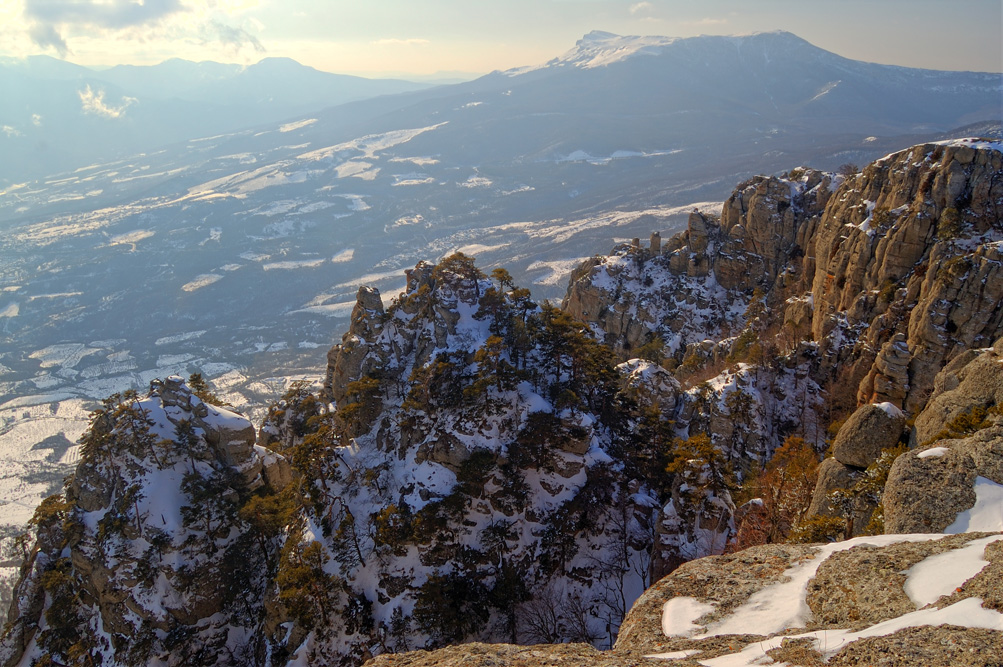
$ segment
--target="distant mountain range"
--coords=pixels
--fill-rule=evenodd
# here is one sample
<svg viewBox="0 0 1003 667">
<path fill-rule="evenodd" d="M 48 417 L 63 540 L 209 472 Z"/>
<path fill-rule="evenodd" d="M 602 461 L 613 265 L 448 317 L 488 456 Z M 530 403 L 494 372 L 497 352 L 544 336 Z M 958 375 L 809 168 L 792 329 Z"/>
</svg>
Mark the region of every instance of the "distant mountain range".
<svg viewBox="0 0 1003 667">
<path fill-rule="evenodd" d="M 372 79 L 322 72 L 287 58 L 267 58 L 251 66 L 171 59 L 155 66 L 122 65 L 103 70 L 95 70 L 45 56 L 33 56 L 22 60 L 0 59 L 0 144 L 5 158 L 0 166 L 0 183 L 38 177 L 129 154 L 157 149 L 167 144 L 272 122 L 359 99 L 426 88 L 433 84 L 386 79 Z"/>
</svg>

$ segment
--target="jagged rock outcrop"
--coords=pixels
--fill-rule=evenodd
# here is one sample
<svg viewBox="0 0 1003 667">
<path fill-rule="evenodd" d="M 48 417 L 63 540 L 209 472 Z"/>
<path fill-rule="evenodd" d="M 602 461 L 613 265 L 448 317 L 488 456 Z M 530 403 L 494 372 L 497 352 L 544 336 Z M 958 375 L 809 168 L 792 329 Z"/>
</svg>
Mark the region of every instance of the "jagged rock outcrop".
<svg viewBox="0 0 1003 667">
<path fill-rule="evenodd" d="M 986 521 L 1003 523 L 1003 514 L 991 509 L 1003 494 L 1003 419 L 1000 407 L 1003 403 L 1003 356 L 997 348 L 1003 348 L 1003 341 L 998 341 L 995 347 L 971 354 L 963 355 L 942 370 L 935 381 L 935 392 L 928 406 L 916 419 L 915 437 L 918 447 L 898 457 L 891 468 L 884 494 L 886 532 L 896 533 L 970 530 L 973 522 Z"/>
<path fill-rule="evenodd" d="M 594 326 L 616 350 L 627 353 L 659 336 L 670 354 L 709 337 L 712 346 L 741 330 L 752 287 L 765 290 L 764 325 L 798 341 L 810 335 L 821 352 L 812 377 L 822 386 L 832 385 L 841 402 L 859 404 L 889 402 L 916 416 L 932 393 L 935 373 L 965 350 L 989 345 L 1003 333 L 1003 310 L 997 307 L 1003 296 L 1003 153 L 996 144 L 972 139 L 917 146 L 882 159 L 855 175 L 836 177 L 803 171 L 785 178 L 758 178 L 740 186 L 723 207 L 720 223 L 701 213 L 692 213 L 687 231 L 663 242 L 660 257 L 619 246 L 610 257 L 591 259 L 573 272 L 564 307 Z"/>
<path fill-rule="evenodd" d="M 856 664 L 861 656 L 926 655 L 929 664 L 949 665 L 961 655 L 945 637 L 976 651 L 992 651 L 1003 639 L 1003 598 L 998 590 L 988 591 L 1003 566 L 1003 535 L 996 533 L 972 533 L 954 536 L 922 535 L 859 538 L 826 546 L 764 545 L 729 555 L 708 557 L 687 563 L 644 592 L 625 619 L 613 653 L 638 657 L 664 655 L 668 664 L 694 664 L 709 658 L 742 653 L 743 665 L 768 656 L 778 661 L 801 664 L 793 650 L 798 645 L 801 661 L 827 659 L 826 664 Z M 922 627 L 925 631 L 907 633 L 915 644 L 907 649 L 902 646 L 902 627 Z M 974 557 L 976 565 L 952 570 L 951 563 Z M 882 664 L 914 664 L 901 657 Z M 909 622 L 897 623 L 907 613 Z M 992 664 L 979 661 L 959 664 Z"/>
<path fill-rule="evenodd" d="M 949 428 L 950 423 L 965 413 L 977 410 L 984 410 L 1003 405 L 1003 337 L 990 350 L 969 350 L 958 357 L 941 371 L 935 379 L 933 393 L 927 405 L 915 420 L 914 440 L 916 444 L 928 444 Z"/>
<path fill-rule="evenodd" d="M 878 458 L 882 450 L 895 446 L 902 436 L 906 422 L 905 415 L 896 407 L 888 402 L 883 404 L 866 404 L 857 409 L 840 428 L 832 445 L 833 457 L 841 464 L 865 469 Z"/>
<path fill-rule="evenodd" d="M 277 471 L 280 457 L 255 446 L 254 428 L 244 417 L 204 402 L 190 391 L 180 377 L 154 381 L 147 397 L 117 396 L 107 400 L 83 438 L 81 460 L 62 495 L 46 499 L 36 516 L 39 539 L 23 567 L 0 650 L 1 663 L 10 667 L 48 660 L 53 664 L 132 664 L 156 662 L 167 665 L 251 664 L 263 660 L 264 644 L 256 634 L 260 628 L 259 600 L 265 596 L 269 569 L 266 542 L 237 512 L 244 500 L 274 477 L 262 463 L 262 453 L 272 460 L 270 468 Z"/>
<path fill-rule="evenodd" d="M 371 369 L 362 367 L 367 358 L 371 343 L 381 331 L 384 309 L 382 299 L 378 290 L 372 287 L 361 286 L 357 294 L 357 302 L 352 311 L 349 329 L 342 337 L 342 343 L 331 348 L 328 354 L 328 366 L 323 385 L 326 397 L 338 403 L 344 400 L 349 378 L 358 378 Z"/>
<path fill-rule="evenodd" d="M 627 354 L 658 336 L 672 353 L 695 341 L 720 338 L 724 332 L 742 327 L 741 317 L 753 288 L 771 289 L 779 281 L 786 285 L 785 270 L 808 254 L 807 242 L 832 192 L 833 175 L 802 168 L 784 178 L 758 176 L 740 185 L 724 205 L 719 220 L 699 210 L 690 214 L 686 231 L 658 244 L 661 253 L 624 244 L 614 249 L 610 256 L 594 258 L 583 263 L 572 274 L 563 309 L 599 329 L 615 351 Z"/>
<path fill-rule="evenodd" d="M 914 415 L 923 408 L 933 388 L 934 375 L 952 358 L 967 349 L 988 345 L 1003 333 L 1003 312 L 996 306 L 1003 297 L 1003 255 L 998 241 L 1003 228 L 1003 152 L 989 144 L 965 140 L 916 146 L 877 161 L 846 182 L 832 198 L 813 238 L 816 267 L 811 289 L 815 307 L 812 334 L 829 352 L 833 363 L 853 364 L 848 379 L 859 387 L 861 402 L 890 401 Z"/>
</svg>

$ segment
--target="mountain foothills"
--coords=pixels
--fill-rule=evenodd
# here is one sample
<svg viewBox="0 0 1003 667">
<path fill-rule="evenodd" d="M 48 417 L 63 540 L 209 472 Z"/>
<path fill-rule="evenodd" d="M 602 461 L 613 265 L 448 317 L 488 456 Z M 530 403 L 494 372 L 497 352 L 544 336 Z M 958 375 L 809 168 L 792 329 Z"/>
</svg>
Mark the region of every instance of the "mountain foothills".
<svg viewBox="0 0 1003 667">
<path fill-rule="evenodd" d="M 201 371 L 225 399 L 257 421 L 288 379 L 314 374 L 335 332 L 346 328 L 361 284 L 395 295 L 405 286 L 404 270 L 424 259 L 435 262 L 457 251 L 475 256 L 485 273 L 502 266 L 537 299 L 561 299 L 571 270 L 598 251 L 658 228 L 667 236 L 682 228 L 694 207 L 715 218 L 737 182 L 807 164 L 832 171 L 847 163 L 863 164 L 911 145 L 966 136 L 1000 136 L 1000 74 L 915 70 L 853 61 L 822 50 L 787 32 L 677 39 L 590 33 L 560 57 L 536 67 L 492 73 L 474 81 L 420 90 L 375 89 L 362 80 L 352 95 L 338 93 L 341 79 L 272 58 L 246 68 L 173 61 L 151 68 L 115 68 L 98 73 L 48 59 L 0 64 L 0 105 L 0 172 L 0 268 L 0 452 L 9 465 L 0 467 L 0 542 L 25 523 L 40 499 L 58 488 L 77 461 L 74 442 L 86 428 L 88 412 L 110 393 L 146 389 L 152 379 Z M 68 152 L 96 145 L 103 151 L 63 160 Z M 694 324 L 685 343 L 705 339 Z M 366 99 L 319 109 L 357 95 Z"/>
<path fill-rule="evenodd" d="M 882 655 L 883 664 L 982 665 L 1001 648 L 1003 608 L 998 589 L 1003 469 L 1003 147 L 972 139 L 917 145 L 856 170 L 828 173 L 803 168 L 739 184 L 717 217 L 694 211 L 684 233 L 622 244 L 576 268 L 562 306 L 536 302 L 501 267 L 486 275 L 460 252 L 406 271 L 406 289 L 388 301 L 373 287 L 360 288 L 348 331 L 330 353 L 322 388 L 297 383 L 273 404 L 257 435 L 247 420 L 221 406 L 200 376 L 155 381 L 145 398 L 129 392 L 106 399 L 83 437 L 80 462 L 61 493 L 43 502 L 22 545 L 24 562 L 0 648 L 4 664 L 357 665 L 379 654 L 375 664 L 639 664 L 649 659 L 687 664 L 861 664 Z"/>
<path fill-rule="evenodd" d="M 374 80 L 319 71 L 285 58 L 267 58 L 248 66 L 172 59 L 154 66 L 120 65 L 106 69 L 90 69 L 46 56 L 33 56 L 23 59 L 0 59 L 0 84 L 5 94 L 0 103 L 0 142 L 6 159 L 0 169 L 0 184 L 16 183 L 160 148 L 197 137 L 222 134 L 252 126 L 279 121 L 359 99 L 422 89 L 428 85 L 396 80 Z"/>
</svg>

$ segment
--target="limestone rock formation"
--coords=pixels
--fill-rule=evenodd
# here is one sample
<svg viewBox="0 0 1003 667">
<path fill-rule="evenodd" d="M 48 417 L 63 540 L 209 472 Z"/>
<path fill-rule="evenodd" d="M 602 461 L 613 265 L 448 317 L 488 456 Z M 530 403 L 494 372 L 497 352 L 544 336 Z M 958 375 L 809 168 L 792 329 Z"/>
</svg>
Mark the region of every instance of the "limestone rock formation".
<svg viewBox="0 0 1003 667">
<path fill-rule="evenodd" d="M 804 168 L 785 177 L 756 177 L 740 185 L 724 205 L 719 220 L 700 210 L 690 214 L 686 231 L 658 244 L 661 253 L 628 245 L 617 246 L 610 256 L 590 259 L 573 271 L 562 309 L 597 327 L 616 351 L 627 354 L 658 336 L 673 353 L 690 343 L 721 336 L 724 331 L 741 327 L 741 314 L 753 288 L 771 289 L 777 282 L 787 280 L 783 273 L 809 253 L 808 243 L 818 218 L 832 194 L 833 176 Z"/>
<path fill-rule="evenodd" d="M 103 658 L 121 664 L 157 662 L 165 665 L 222 664 L 230 659 L 247 664 L 260 661 L 264 644 L 254 638 L 261 616 L 253 608 L 266 593 L 267 558 L 255 530 L 237 515 L 242 501 L 267 482 L 281 478 L 281 458 L 255 445 L 255 431 L 244 417 L 201 401 L 178 377 L 153 382 L 145 399 L 129 394 L 106 401 L 83 440 L 81 460 L 62 495 L 48 498 L 36 514 L 38 541 L 22 567 L 8 626 L 0 643 L 0 663 L 9 666 L 52 660 L 46 664 L 98 664 Z"/>
<path fill-rule="evenodd" d="M 931 445 L 914 450 L 900 456 L 893 465 L 884 491 L 885 531 L 891 533 L 932 532 L 945 531 L 953 526 L 953 531 L 967 529 L 967 523 L 963 526 L 958 524 L 959 516 L 976 507 L 980 489 L 987 494 L 987 502 L 992 502 L 994 488 L 1003 485 L 1003 420 L 999 423 L 982 429 L 967 437 L 934 441 Z"/>
<path fill-rule="evenodd" d="M 1003 333 L 1003 311 L 996 307 L 1003 297 L 1003 256 L 998 242 L 1003 223 L 1003 152 L 973 139 L 917 146 L 877 161 L 855 177 L 846 181 L 832 198 L 814 236 L 815 269 L 812 284 L 814 305 L 813 337 L 829 349 L 834 361 L 853 364 L 848 380 L 859 385 L 863 402 L 889 400 L 913 415 L 921 410 L 933 389 L 934 376 L 950 360 L 967 349 L 989 345 Z"/>
<path fill-rule="evenodd" d="M 934 391 L 928 404 L 915 420 L 915 443 L 920 444 L 929 443 L 945 430 L 953 420 L 966 412 L 989 409 L 995 406 L 1003 406 L 1003 337 L 993 347 L 982 351 L 971 350 L 959 356 L 939 373 L 934 382 Z"/>
<path fill-rule="evenodd" d="M 880 405 L 869 404 L 863 405 L 854 412 L 841 427 L 832 445 L 833 455 L 836 461 L 847 466 L 865 468 L 875 461 L 884 449 L 894 446 L 902 436 L 906 421 L 905 416 L 898 408 L 888 402 Z"/>
<path fill-rule="evenodd" d="M 862 471 L 843 464 L 834 458 L 829 457 L 822 461 L 819 466 L 817 479 L 810 506 L 807 512 L 808 516 L 839 516 L 838 508 L 834 507 L 830 499 L 830 493 L 842 489 L 851 489 L 860 478 Z"/>
<path fill-rule="evenodd" d="M 324 382 L 325 394 L 338 403 L 344 399 L 349 378 L 358 378 L 370 369 L 362 367 L 369 351 L 371 343 L 381 330 L 384 311 L 382 300 L 379 292 L 376 288 L 361 286 L 358 291 L 356 304 L 353 308 L 349 330 L 343 335 L 341 344 L 333 347 L 328 354 L 328 367 Z"/>
<path fill-rule="evenodd" d="M 996 143 L 968 139 L 917 146 L 885 157 L 855 175 L 836 177 L 799 169 L 783 178 L 759 177 L 739 186 L 723 207 L 719 223 L 703 212 L 692 213 L 686 231 L 662 243 L 662 255 L 651 256 L 621 245 L 608 257 L 593 258 L 573 272 L 564 307 L 599 330 L 611 346 L 626 357 L 638 346 L 661 339 L 667 353 L 683 361 L 682 351 L 729 343 L 755 315 L 765 330 L 780 330 L 779 339 L 788 346 L 809 339 L 817 348 L 811 376 L 843 409 L 869 403 L 889 402 L 915 417 L 933 392 L 936 373 L 960 354 L 989 345 L 1003 334 L 1003 206 L 1003 152 Z M 763 291 L 765 315 L 751 314 L 753 288 Z M 728 353 L 704 357 L 712 366 Z"/>
<path fill-rule="evenodd" d="M 768 658 L 791 664 L 856 664 L 862 656 L 895 655 L 925 655 L 929 665 L 991 664 L 987 662 L 965 662 L 967 649 L 990 656 L 1003 639 L 1003 597 L 994 582 L 1003 567 L 1003 533 L 970 533 L 953 536 L 924 535 L 864 537 L 825 546 L 771 545 L 753 547 L 731 555 L 707 557 L 687 563 L 648 589 L 636 602 L 623 625 L 613 653 L 633 657 L 664 656 L 663 664 L 700 664 L 713 657 L 741 654 L 741 665 Z M 903 632 L 894 620 L 907 614 L 919 632 Z M 952 569 L 950 563 L 975 557 L 975 567 Z M 970 627 L 943 627 L 944 619 L 967 623 Z M 915 664 L 901 658 L 883 664 Z M 970 622 L 983 613 L 988 622 Z M 903 647 L 904 635 L 915 644 Z"/>
<path fill-rule="evenodd" d="M 996 348 L 1003 347 L 998 340 L 996 347 L 963 355 L 943 369 L 936 379 L 934 393 L 927 407 L 916 418 L 914 439 L 919 447 L 897 458 L 891 469 L 884 493 L 886 531 L 895 533 L 941 531 L 953 526 L 955 530 L 967 530 L 967 526 L 958 525 L 959 517 L 977 505 L 980 490 L 988 494 L 995 485 L 1003 484 L 1003 414 L 999 411 L 1003 401 L 1003 358 Z"/>
</svg>

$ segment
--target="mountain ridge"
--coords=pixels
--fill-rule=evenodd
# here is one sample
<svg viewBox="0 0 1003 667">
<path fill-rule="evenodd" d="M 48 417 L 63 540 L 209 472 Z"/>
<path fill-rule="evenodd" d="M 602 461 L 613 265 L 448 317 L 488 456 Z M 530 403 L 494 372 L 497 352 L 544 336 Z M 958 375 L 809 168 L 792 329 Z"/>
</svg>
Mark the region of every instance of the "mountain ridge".
<svg viewBox="0 0 1003 667">
<path fill-rule="evenodd" d="M 100 655 L 116 664 L 152 658 L 210 665 L 269 656 L 273 664 L 358 664 L 375 654 L 479 640 L 613 643 L 613 634 L 644 622 L 657 641 L 704 617 L 708 594 L 690 594 L 672 624 L 628 617 L 632 601 L 666 572 L 665 586 L 693 586 L 690 574 L 734 561 L 755 564 L 761 552 L 818 583 L 817 614 L 833 605 L 824 593 L 842 590 L 813 558 L 871 542 L 900 555 L 898 542 L 929 542 L 936 537 L 889 535 L 822 547 L 771 545 L 681 567 L 684 562 L 719 552 L 745 532 L 767 500 L 735 506 L 736 484 L 771 472 L 771 458 L 800 451 L 814 459 L 826 443 L 824 431 L 842 416 L 823 407 L 841 391 L 865 410 L 883 398 L 916 415 L 934 386 L 958 389 L 950 405 L 976 400 L 953 359 L 988 367 L 1003 387 L 996 350 L 968 351 L 1003 337 L 1003 321 L 986 312 L 978 326 L 949 328 L 1003 283 L 987 277 L 1000 269 L 1003 146 L 998 142 L 963 140 L 901 150 L 854 173 L 830 174 L 799 169 L 782 177 L 758 177 L 737 186 L 719 220 L 694 212 L 684 233 L 643 246 L 634 241 L 582 265 L 573 284 L 591 284 L 605 302 L 584 309 L 585 323 L 548 304 L 538 305 L 500 268 L 487 277 L 461 252 L 408 270 L 406 288 L 385 307 L 378 289 L 359 288 L 350 328 L 331 351 L 325 389 L 295 384 L 272 408 L 254 443 L 244 420 L 224 415 L 176 377 L 153 384 L 148 398 L 109 398 L 84 439 L 86 450 L 64 496 L 48 499 L 37 516 L 38 546 L 26 561 L 3 648 L 8 666 L 49 656 Z M 840 488 L 853 502 L 777 524 L 783 540 L 828 541 L 864 530 L 882 532 L 880 504 L 868 506 L 880 474 L 897 485 L 884 454 L 864 469 L 834 446 L 833 464 L 847 468 L 853 488 Z M 911 325 L 907 311 L 921 319 L 946 288 L 956 295 L 950 313 L 907 341 L 918 371 L 903 381 L 881 357 Z M 646 328 L 625 345 L 603 317 L 603 309 L 652 303 L 655 297 L 675 301 L 675 311 L 657 321 L 633 312 Z M 228 588 L 192 589 L 192 567 L 223 552 L 249 566 Z M 996 619 L 982 604 L 989 575 L 977 571 L 962 593 L 927 607 L 924 620 L 967 611 Z M 968 445 L 997 465 L 997 412 L 985 412 Z M 669 337 L 677 320 L 698 316 L 714 340 L 684 344 Z M 900 455 L 933 466 L 959 459 L 929 446 L 956 447 L 949 438 Z M 172 512 L 153 512 L 145 500 L 166 476 L 174 480 Z M 867 282 L 817 280 L 853 262 L 860 263 Z M 698 285 L 730 291 L 734 302 L 700 303 Z M 765 637 L 762 618 L 745 636 L 750 653 Z M 944 333 L 957 339 L 938 356 L 923 352 Z M 990 645 L 1000 637 L 961 629 L 960 639 Z M 179 524 L 168 543 L 154 542 L 154 527 Z M 212 512 L 181 511 L 208 493 Z M 903 418 L 891 435 L 894 445 L 907 440 Z M 839 429 L 839 438 L 856 438 L 852 418 Z M 987 513 L 957 505 L 957 517 Z M 971 491 L 978 498 L 990 487 L 979 479 Z M 224 638 L 223 617 L 240 620 Z M 720 637 L 696 648 L 721 651 Z M 957 549 L 982 535 L 943 543 Z M 580 656 L 585 649 L 538 649 Z M 907 557 L 919 563 L 939 547 Z M 860 630 L 835 620 L 827 629 Z M 866 511 L 867 523 L 843 520 Z M 843 239 L 836 252 L 826 251 L 835 236 Z M 907 233 L 917 243 L 888 242 Z M 259 594 L 238 602 L 251 584 Z M 936 384 L 929 367 L 944 368 Z M 879 406 L 890 420 L 901 412 Z"/>
</svg>

